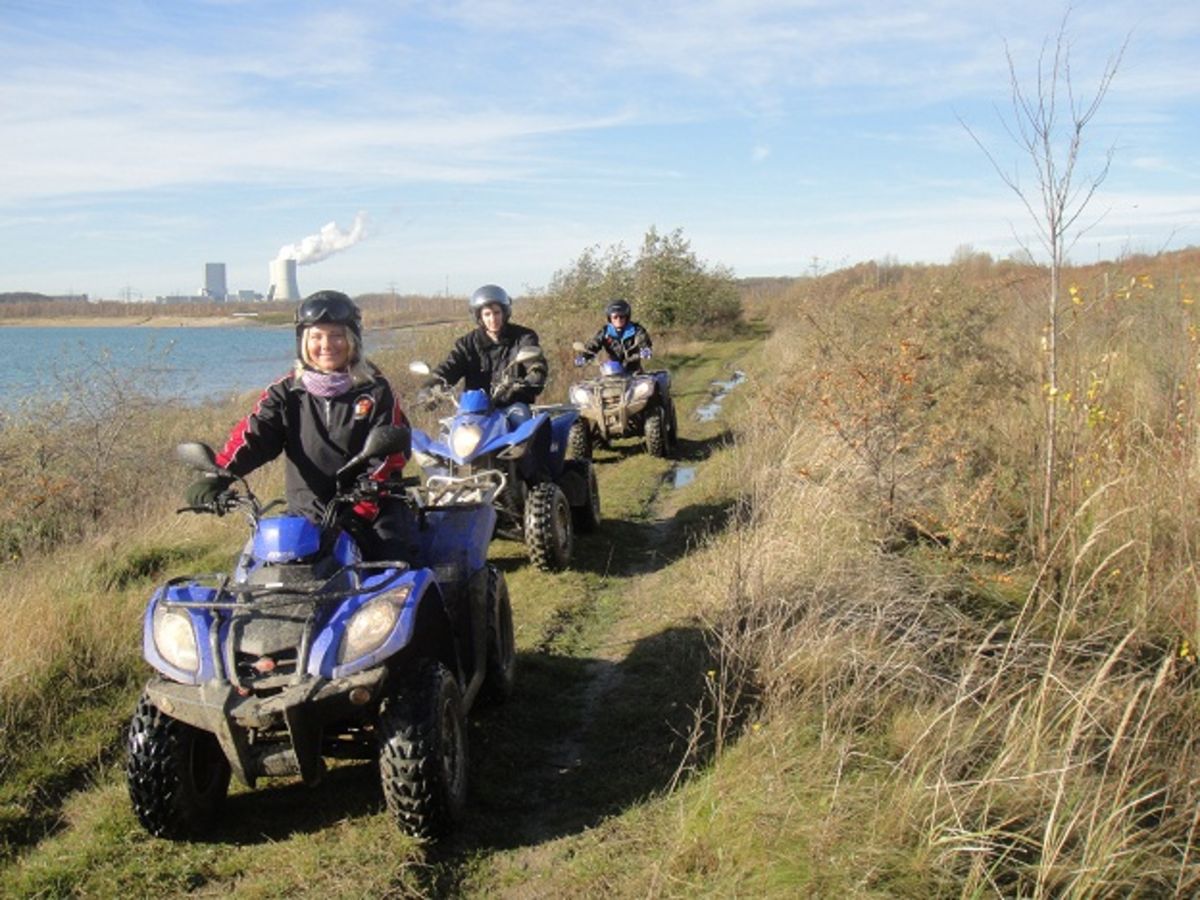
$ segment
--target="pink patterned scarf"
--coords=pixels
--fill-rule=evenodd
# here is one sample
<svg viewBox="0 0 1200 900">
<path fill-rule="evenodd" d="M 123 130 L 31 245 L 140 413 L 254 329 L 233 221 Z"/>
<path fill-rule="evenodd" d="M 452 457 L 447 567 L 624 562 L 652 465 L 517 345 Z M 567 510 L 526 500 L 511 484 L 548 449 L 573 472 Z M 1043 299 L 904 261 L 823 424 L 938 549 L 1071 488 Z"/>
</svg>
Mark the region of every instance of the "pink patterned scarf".
<svg viewBox="0 0 1200 900">
<path fill-rule="evenodd" d="M 306 390 L 313 395 L 325 398 L 330 398 L 338 396 L 350 390 L 353 385 L 353 377 L 347 372 L 336 372 L 326 373 L 305 369 L 300 376 Z"/>
</svg>

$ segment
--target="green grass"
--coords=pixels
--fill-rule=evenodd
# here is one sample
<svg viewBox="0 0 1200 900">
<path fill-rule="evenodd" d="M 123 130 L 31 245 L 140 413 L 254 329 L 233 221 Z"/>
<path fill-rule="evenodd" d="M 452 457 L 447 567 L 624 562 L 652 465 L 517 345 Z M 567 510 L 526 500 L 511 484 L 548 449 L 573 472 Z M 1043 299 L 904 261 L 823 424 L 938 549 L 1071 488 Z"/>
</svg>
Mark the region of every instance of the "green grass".
<svg viewBox="0 0 1200 900">
<path fill-rule="evenodd" d="M 156 896 L 232 891 L 239 896 L 315 895 L 349 897 L 451 892 L 507 879 L 504 862 L 548 841 L 570 840 L 610 817 L 638 809 L 665 793 L 686 750 L 687 734 L 703 690 L 707 653 L 697 623 L 679 619 L 670 573 L 704 515 L 665 520 L 662 513 L 705 485 L 702 473 L 691 488 L 674 493 L 665 480 L 674 462 L 648 457 L 639 442 L 626 441 L 597 453 L 604 522 L 596 534 L 578 536 L 575 566 L 560 574 L 539 573 L 529 565 L 522 544 L 498 539 L 490 554 L 506 573 L 513 599 L 518 649 L 518 694 L 502 708 L 481 711 L 471 720 L 472 791 L 467 820 L 459 833 L 436 848 L 424 848 L 400 835 L 383 811 L 372 765 L 343 765 L 312 790 L 282 778 L 230 794 L 228 822 L 208 843 L 173 843 L 147 838 L 132 816 L 123 784 L 121 734 L 138 690 L 138 675 L 122 680 L 56 729 L 58 737 L 24 755 L 4 784 L 4 823 L 14 836 L 0 880 L 0 894 L 20 896 L 112 895 L 132 892 Z M 143 542 L 94 561 L 85 582 L 136 607 L 155 581 L 176 570 L 223 568 L 242 537 L 241 529 L 206 522 L 204 543 Z M 693 422 L 689 413 L 709 396 L 708 385 L 755 345 L 744 339 L 680 360 L 676 394 L 687 465 L 704 466 L 721 453 L 720 426 Z M 27 800 L 41 788 L 57 784 L 37 810 Z M 137 673 L 138 637 L 131 627 L 128 652 Z M 46 689 L 62 692 L 72 688 L 48 681 Z M 658 360 L 674 370 L 675 358 Z"/>
<path fill-rule="evenodd" d="M 604 524 L 578 542 L 575 566 L 555 575 L 533 570 L 520 544 L 497 540 L 490 553 L 509 578 L 517 629 L 518 691 L 509 703 L 471 716 L 472 792 L 462 830 L 435 846 L 405 840 L 384 815 L 372 765 L 341 765 L 314 789 L 280 779 L 231 795 L 229 822 L 205 843 L 148 840 L 131 817 L 114 748 L 130 706 L 121 678 L 31 742 L 4 786 L 4 825 L 37 823 L 10 846 L 0 877 L 0 896 L 218 895 L 255 896 L 830 896 L 875 897 L 1191 895 L 1200 882 L 1195 857 L 1195 659 L 1178 638 L 1195 635 L 1193 443 L 1177 426 L 1160 427 L 1163 409 L 1190 408 L 1191 383 L 1146 374 L 1170 355 L 1134 346 L 1118 355 L 1135 387 L 1107 386 L 1105 423 L 1074 429 L 1061 544 L 1044 570 L 1031 564 L 1026 540 L 1037 405 L 1008 365 L 978 367 L 981 328 L 993 358 L 1031 365 L 1021 309 L 1004 285 L 964 285 L 956 272 L 915 269 L 883 282 L 868 270 L 803 281 L 778 302 L 779 332 L 754 324 L 714 343 L 656 335 L 657 362 L 672 369 L 683 438 L 679 460 L 653 460 L 632 440 L 596 452 Z M 224 567 L 243 533 L 225 523 L 193 523 L 160 535 L 152 522 L 132 539 L 111 541 L 62 578 L 70 637 L 116 672 L 137 656 L 137 617 L 150 583 L 180 566 Z M 1108 318 L 1167 336 L 1193 335 L 1189 308 L 1118 297 L 1071 332 L 1081 373 L 1102 354 Z M 736 368 L 749 375 L 709 424 L 691 415 Z M 60 706 L 82 686 L 55 662 L 42 684 Z M 82 632 L 88 606 L 123 624 L 100 636 Z M 678 467 L 695 467 L 692 484 L 672 487 Z M 548 391 L 550 401 L 565 392 L 568 368 Z M 1174 408 L 1156 390 L 1181 384 Z M 1000 322 L 975 318 L 980 309 L 1004 313 Z M 1080 508 L 1098 482 L 1109 486 Z"/>
</svg>

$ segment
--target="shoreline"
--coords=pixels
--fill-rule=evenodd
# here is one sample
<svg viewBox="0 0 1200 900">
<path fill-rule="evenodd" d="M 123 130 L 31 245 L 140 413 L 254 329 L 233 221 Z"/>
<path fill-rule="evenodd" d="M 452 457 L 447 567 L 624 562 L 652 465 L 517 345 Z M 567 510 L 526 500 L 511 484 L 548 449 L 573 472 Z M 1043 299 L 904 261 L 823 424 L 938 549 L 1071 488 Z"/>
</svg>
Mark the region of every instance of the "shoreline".
<svg viewBox="0 0 1200 900">
<path fill-rule="evenodd" d="M 269 324 L 256 318 L 225 316 L 198 316 L 194 317 L 159 315 L 125 317 L 95 316 L 61 316 L 0 318 L 0 327 L 116 327 L 123 328 L 134 327 L 157 328 L 195 327 L 199 328 L 263 326 Z"/>
<path fill-rule="evenodd" d="M 202 328 L 229 327 L 294 328 L 293 323 L 266 320 L 252 317 L 212 316 L 185 317 L 164 315 L 115 317 L 101 316 L 61 316 L 0 318 L 0 329 L 7 327 L 44 327 L 127 328 L 131 327 L 148 328 L 167 328 L 190 327 Z M 451 318 L 438 320 L 376 325 L 365 325 L 366 332 L 386 332 L 406 330 L 423 330 L 456 324 Z"/>
</svg>

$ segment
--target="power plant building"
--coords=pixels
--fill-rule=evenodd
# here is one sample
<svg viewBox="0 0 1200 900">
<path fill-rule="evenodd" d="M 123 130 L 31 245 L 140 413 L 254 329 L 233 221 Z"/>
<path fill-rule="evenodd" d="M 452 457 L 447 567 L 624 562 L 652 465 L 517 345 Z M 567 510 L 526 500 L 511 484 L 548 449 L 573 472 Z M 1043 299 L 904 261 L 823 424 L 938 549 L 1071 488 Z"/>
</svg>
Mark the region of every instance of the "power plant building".
<svg viewBox="0 0 1200 900">
<path fill-rule="evenodd" d="M 226 275 L 226 267 L 224 263 L 205 263 L 205 286 L 203 292 L 205 297 L 222 302 L 226 300 L 228 293 Z"/>
</svg>

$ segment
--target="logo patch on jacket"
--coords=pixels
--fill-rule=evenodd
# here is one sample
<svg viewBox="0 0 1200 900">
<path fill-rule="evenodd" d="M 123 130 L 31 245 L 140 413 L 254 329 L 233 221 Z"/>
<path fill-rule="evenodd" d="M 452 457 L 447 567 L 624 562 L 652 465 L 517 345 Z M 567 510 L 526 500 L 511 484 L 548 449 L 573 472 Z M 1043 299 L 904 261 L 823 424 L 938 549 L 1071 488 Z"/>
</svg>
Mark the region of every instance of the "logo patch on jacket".
<svg viewBox="0 0 1200 900">
<path fill-rule="evenodd" d="M 354 409 L 354 419 L 359 420 L 364 419 L 370 415 L 374 405 L 373 399 L 367 396 L 363 396 L 356 401 Z"/>
</svg>

